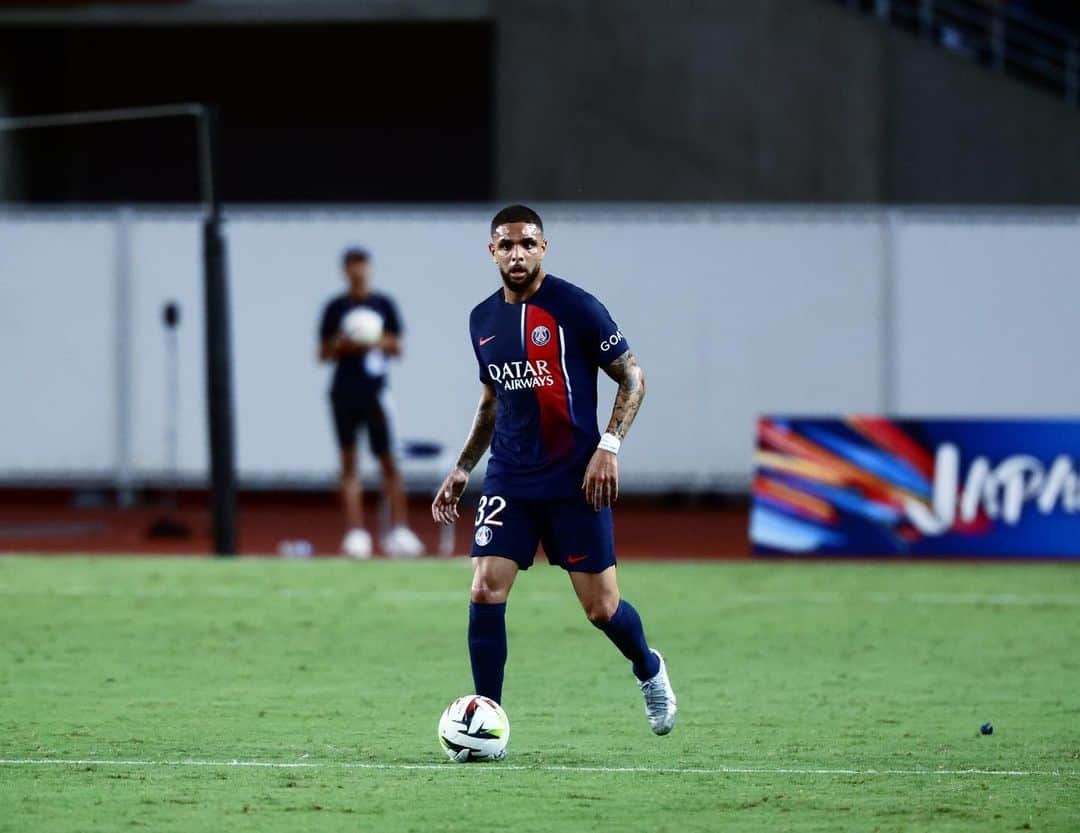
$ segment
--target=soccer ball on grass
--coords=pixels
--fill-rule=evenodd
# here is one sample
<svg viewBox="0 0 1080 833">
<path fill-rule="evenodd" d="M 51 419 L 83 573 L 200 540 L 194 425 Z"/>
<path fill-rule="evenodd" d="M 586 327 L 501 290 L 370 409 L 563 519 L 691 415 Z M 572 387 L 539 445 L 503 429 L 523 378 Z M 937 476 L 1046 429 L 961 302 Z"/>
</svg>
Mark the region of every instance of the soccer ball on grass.
<svg viewBox="0 0 1080 833">
<path fill-rule="evenodd" d="M 507 715 L 500 705 L 489 698 L 477 695 L 469 695 L 453 700 L 443 713 L 438 724 L 438 740 L 450 759 L 459 763 L 500 759 L 504 757 L 510 734 L 510 725 Z"/>
</svg>

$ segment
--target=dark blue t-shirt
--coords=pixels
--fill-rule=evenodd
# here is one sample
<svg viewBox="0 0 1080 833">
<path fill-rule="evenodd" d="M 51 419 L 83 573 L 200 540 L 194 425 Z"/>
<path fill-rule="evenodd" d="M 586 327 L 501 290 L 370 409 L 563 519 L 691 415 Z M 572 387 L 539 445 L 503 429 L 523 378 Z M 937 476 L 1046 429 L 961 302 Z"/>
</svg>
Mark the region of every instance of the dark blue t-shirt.
<svg viewBox="0 0 1080 833">
<path fill-rule="evenodd" d="M 494 386 L 497 399 L 495 425 L 483 493 L 522 498 L 547 499 L 571 497 L 580 493 L 584 472 L 600 438 L 597 422 L 597 371 L 627 352 L 629 345 L 605 307 L 587 291 L 548 273 L 537 292 L 523 304 L 506 303 L 501 288 L 473 309 L 470 318 L 470 336 L 478 363 L 481 382 Z"/>
<path fill-rule="evenodd" d="M 377 393 L 384 387 L 387 375 L 387 358 L 380 349 L 372 349 L 361 355 L 344 356 L 338 360 L 331 387 L 331 395 L 337 397 L 365 397 Z M 383 319 L 384 333 L 398 335 L 402 334 L 402 323 L 395 304 L 388 296 L 378 293 L 370 293 L 363 301 L 348 294 L 335 297 L 325 306 L 321 319 L 319 334 L 321 340 L 330 339 L 340 331 L 343 318 L 356 307 L 367 307 L 378 313 Z"/>
</svg>

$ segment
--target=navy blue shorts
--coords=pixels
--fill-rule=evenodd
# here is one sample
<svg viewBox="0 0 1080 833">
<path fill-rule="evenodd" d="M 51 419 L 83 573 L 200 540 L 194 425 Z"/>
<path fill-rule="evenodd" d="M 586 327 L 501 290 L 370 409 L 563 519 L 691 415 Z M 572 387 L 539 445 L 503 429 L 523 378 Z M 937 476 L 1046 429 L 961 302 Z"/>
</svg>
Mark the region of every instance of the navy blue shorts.
<svg viewBox="0 0 1080 833">
<path fill-rule="evenodd" d="M 358 432 L 366 428 L 370 448 L 373 455 L 380 456 L 391 449 L 391 433 L 389 416 L 379 395 L 373 392 L 369 395 L 355 396 L 341 396 L 332 394 L 330 398 L 336 437 L 340 450 L 346 450 L 356 446 Z"/>
<path fill-rule="evenodd" d="M 514 560 L 523 571 L 533 564 L 538 545 L 542 544 L 549 563 L 573 572 L 598 573 L 616 564 L 612 512 L 608 507 L 598 512 L 581 496 L 567 499 L 537 500 L 503 497 L 496 494 L 485 494 L 480 498 L 475 521 L 472 557 L 499 556 Z"/>
</svg>

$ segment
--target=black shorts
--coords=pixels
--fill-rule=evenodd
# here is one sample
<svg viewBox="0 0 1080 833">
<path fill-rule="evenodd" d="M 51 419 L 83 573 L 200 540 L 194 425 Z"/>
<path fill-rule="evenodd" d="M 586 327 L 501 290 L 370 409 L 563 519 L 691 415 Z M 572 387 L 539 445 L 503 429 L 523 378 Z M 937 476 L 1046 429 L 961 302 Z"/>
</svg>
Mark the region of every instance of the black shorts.
<svg viewBox="0 0 1080 833">
<path fill-rule="evenodd" d="M 523 571 L 533 564 L 538 547 L 542 543 L 549 564 L 571 572 L 599 573 L 616 564 L 612 512 L 608 506 L 598 512 L 586 501 L 583 494 L 572 498 L 543 500 L 507 498 L 485 491 L 480 500 L 474 525 L 474 540 L 471 557 L 498 556 L 514 560 Z"/>
<path fill-rule="evenodd" d="M 334 424 L 338 445 L 341 450 L 353 448 L 356 444 L 358 431 L 366 427 L 370 449 L 375 456 L 380 456 L 391 449 L 391 432 L 389 416 L 379 394 L 374 394 L 363 396 L 342 396 L 331 394 L 330 398 Z"/>
</svg>

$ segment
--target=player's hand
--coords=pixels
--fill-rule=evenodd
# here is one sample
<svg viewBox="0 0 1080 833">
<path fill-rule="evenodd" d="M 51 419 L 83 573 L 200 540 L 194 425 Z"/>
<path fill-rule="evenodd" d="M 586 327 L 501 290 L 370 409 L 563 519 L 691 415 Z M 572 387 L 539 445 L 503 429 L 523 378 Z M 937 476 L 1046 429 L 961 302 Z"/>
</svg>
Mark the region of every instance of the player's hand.
<svg viewBox="0 0 1080 833">
<path fill-rule="evenodd" d="M 608 451 L 597 449 L 589 462 L 582 486 L 585 492 L 586 501 L 597 511 L 613 505 L 618 497 L 618 464 L 616 455 Z"/>
<path fill-rule="evenodd" d="M 364 354 L 370 350 L 372 346 L 358 344 L 342 333 L 337 333 L 332 342 L 332 348 L 336 357 Z"/>
<path fill-rule="evenodd" d="M 431 506 L 432 516 L 435 523 L 451 524 L 460 516 L 458 505 L 469 479 L 469 474 L 459 467 L 455 466 L 438 490 Z"/>
</svg>

